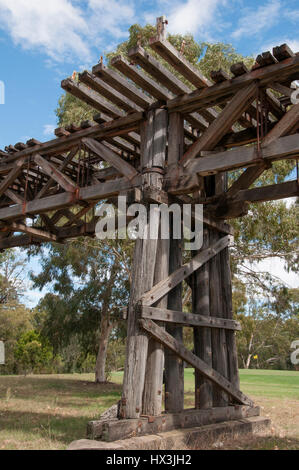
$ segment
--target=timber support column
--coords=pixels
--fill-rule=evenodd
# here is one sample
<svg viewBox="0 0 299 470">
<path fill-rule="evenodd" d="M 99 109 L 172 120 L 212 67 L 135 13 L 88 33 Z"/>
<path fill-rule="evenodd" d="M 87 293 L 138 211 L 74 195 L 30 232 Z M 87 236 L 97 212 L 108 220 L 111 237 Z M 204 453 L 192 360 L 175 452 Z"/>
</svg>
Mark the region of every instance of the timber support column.
<svg viewBox="0 0 299 470">
<path fill-rule="evenodd" d="M 184 361 L 168 349 L 165 354 L 165 410 L 168 412 L 181 412 L 184 408 Z M 180 113 L 172 113 L 169 117 L 168 154 L 168 169 L 176 165 L 183 155 L 184 149 L 184 120 Z M 169 271 L 170 274 L 182 266 L 183 239 L 179 240 L 173 238 L 171 231 L 170 232 Z M 168 298 L 168 309 L 182 311 L 182 284 L 180 284 L 169 293 Z M 174 326 L 169 324 L 166 329 L 178 342 L 183 343 L 183 328 L 180 326 Z"/>
<path fill-rule="evenodd" d="M 168 243 L 155 237 L 150 238 L 150 215 L 147 209 L 147 219 L 144 229 L 144 238 L 136 240 L 133 264 L 132 281 L 128 314 L 126 362 L 125 366 L 123 388 L 121 403 L 121 418 L 138 418 L 141 413 L 146 414 L 157 415 L 161 414 L 162 402 L 163 373 L 164 363 L 164 351 L 162 346 L 152 339 L 148 339 L 148 335 L 138 326 L 139 314 L 138 305 L 141 295 L 150 290 L 156 282 L 168 275 Z M 143 196 L 140 202 L 149 208 L 149 200 L 143 195 L 151 189 L 161 190 L 163 181 L 166 156 L 168 113 L 163 109 L 155 109 L 148 112 L 147 119 L 141 126 L 141 163 L 143 178 L 142 192 Z M 156 234 L 159 234 L 159 212 L 156 212 L 154 223 L 156 230 Z M 165 305 L 165 300 L 161 299 L 161 306 Z"/>
</svg>

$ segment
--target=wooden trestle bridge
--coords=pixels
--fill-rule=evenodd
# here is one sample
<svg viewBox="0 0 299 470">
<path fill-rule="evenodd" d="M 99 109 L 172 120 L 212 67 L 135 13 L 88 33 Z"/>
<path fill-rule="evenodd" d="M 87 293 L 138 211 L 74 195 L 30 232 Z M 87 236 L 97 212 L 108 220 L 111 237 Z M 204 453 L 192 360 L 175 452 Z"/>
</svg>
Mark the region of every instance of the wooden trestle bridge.
<svg viewBox="0 0 299 470">
<path fill-rule="evenodd" d="M 62 81 L 62 88 L 95 109 L 95 120 L 56 129 L 54 140 L 42 143 L 34 139 L 6 147 L 0 154 L 0 249 L 49 242 L 63 243 L 70 238 L 95 235 L 96 222 L 95 207 L 99 200 L 114 200 L 119 195 L 128 195 L 131 202 L 155 203 L 204 204 L 204 240 L 202 249 L 194 253 L 191 261 L 182 265 L 182 240 L 137 240 L 132 271 L 132 288 L 127 317 L 127 353 L 119 420 L 103 423 L 90 423 L 90 436 L 112 440 L 127 436 L 258 415 L 260 410 L 239 390 L 239 383 L 235 331 L 240 327 L 232 318 L 232 289 L 228 247 L 233 231 L 226 219 L 245 216 L 251 203 L 298 196 L 298 180 L 267 186 L 251 187 L 258 177 L 277 160 L 299 158 L 299 104 L 294 103 L 292 82 L 299 79 L 299 55 L 284 44 L 259 55 L 250 71 L 242 62 L 232 65 L 230 76 L 221 70 L 213 72 L 209 80 L 167 41 L 163 16 L 158 21 L 158 34 L 149 43 L 155 54 L 148 53 L 139 44 L 129 52 L 130 62 L 120 56 L 114 58 L 110 67 L 100 63 L 79 75 L 79 81 L 68 78 Z M 184 361 L 195 368 L 195 410 L 184 410 Z M 182 283 L 186 279 L 192 290 L 193 313 L 182 313 Z M 187 351 L 182 342 L 182 328 L 191 325 L 194 329 L 194 352 Z M 226 173 L 241 168 L 242 172 L 228 188 Z M 162 413 L 163 371 L 165 367 L 165 412 Z M 170 67 L 157 60 L 157 53 Z"/>
</svg>

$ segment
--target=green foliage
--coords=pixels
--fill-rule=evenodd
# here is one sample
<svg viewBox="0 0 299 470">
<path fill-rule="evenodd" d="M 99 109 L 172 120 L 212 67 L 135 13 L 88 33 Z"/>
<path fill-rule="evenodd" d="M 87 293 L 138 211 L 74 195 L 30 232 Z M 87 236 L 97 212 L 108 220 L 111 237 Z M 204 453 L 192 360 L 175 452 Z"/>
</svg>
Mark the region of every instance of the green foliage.
<svg viewBox="0 0 299 470">
<path fill-rule="evenodd" d="M 33 330 L 31 330 L 21 335 L 16 345 L 14 353 L 21 371 L 25 373 L 33 373 L 50 372 L 53 355 L 52 349 L 47 341 L 41 338 L 40 334 Z"/>
</svg>

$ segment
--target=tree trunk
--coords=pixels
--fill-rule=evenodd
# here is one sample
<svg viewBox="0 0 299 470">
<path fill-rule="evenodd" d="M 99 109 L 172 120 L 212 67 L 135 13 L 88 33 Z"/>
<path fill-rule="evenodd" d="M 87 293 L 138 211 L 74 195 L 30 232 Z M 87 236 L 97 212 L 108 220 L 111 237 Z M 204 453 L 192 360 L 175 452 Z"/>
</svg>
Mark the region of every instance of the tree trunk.
<svg viewBox="0 0 299 470">
<path fill-rule="evenodd" d="M 109 315 L 103 312 L 101 317 L 100 334 L 99 346 L 96 363 L 95 374 L 95 383 L 106 383 L 106 373 L 105 371 L 106 367 L 106 363 L 108 344 L 110 334 L 112 327 L 110 320 Z"/>
</svg>

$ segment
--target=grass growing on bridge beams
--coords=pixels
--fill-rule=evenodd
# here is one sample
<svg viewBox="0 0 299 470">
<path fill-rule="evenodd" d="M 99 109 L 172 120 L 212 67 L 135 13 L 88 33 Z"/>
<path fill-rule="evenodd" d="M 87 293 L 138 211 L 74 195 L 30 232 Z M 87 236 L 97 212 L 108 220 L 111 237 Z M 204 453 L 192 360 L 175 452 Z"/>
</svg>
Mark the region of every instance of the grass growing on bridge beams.
<svg viewBox="0 0 299 470">
<path fill-rule="evenodd" d="M 102 385 L 96 385 L 92 382 L 93 374 L 46 375 L 32 376 L 0 376 L 0 449 L 64 449 L 71 441 L 85 437 L 87 421 L 98 418 L 101 413 L 119 399 L 121 392 L 122 373 L 114 373 L 111 379 L 113 383 Z M 240 374 L 242 391 L 254 399 L 255 403 L 262 407 L 262 415 L 271 417 L 273 424 L 272 434 L 268 438 L 248 440 L 241 439 L 232 443 L 222 443 L 222 448 L 260 448 L 299 449 L 299 372 L 285 371 L 241 370 Z M 186 407 L 193 407 L 193 400 L 194 378 L 192 369 L 185 369 L 185 391 Z"/>
</svg>

